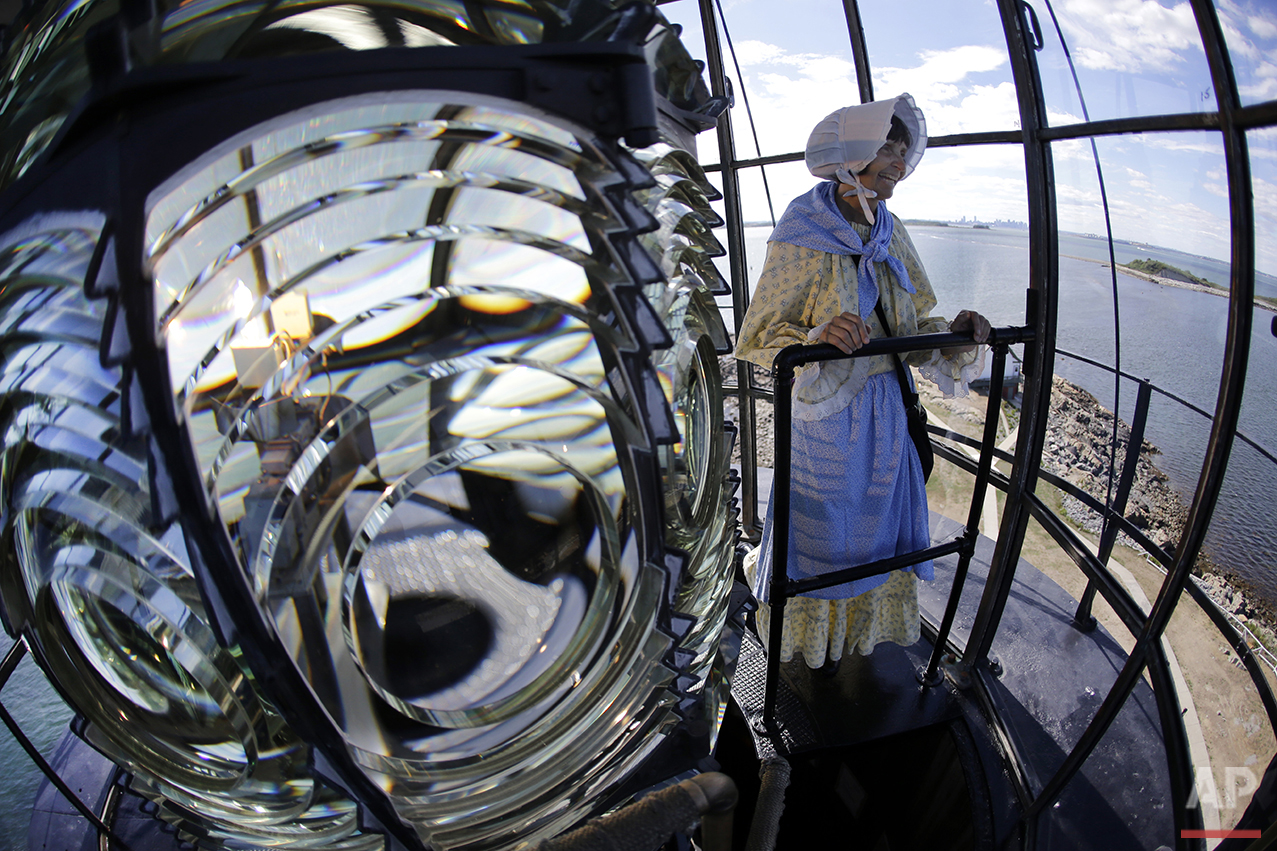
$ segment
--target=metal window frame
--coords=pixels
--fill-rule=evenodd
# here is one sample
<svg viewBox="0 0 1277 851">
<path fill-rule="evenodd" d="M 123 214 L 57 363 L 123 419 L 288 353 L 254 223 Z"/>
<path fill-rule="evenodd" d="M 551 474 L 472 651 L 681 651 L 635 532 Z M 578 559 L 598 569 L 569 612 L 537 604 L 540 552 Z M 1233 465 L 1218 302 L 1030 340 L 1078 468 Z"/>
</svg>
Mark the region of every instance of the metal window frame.
<svg viewBox="0 0 1277 851">
<path fill-rule="evenodd" d="M 1220 23 L 1210 0 L 1191 0 L 1220 107 L 1217 112 L 1141 116 L 1050 127 L 1034 54 L 1037 22 L 1024 0 L 997 0 L 1008 46 L 1021 121 L 1020 130 L 950 135 L 929 140 L 932 147 L 1002 144 L 1023 145 L 1029 210 L 1030 305 L 1025 320 L 1036 332 L 1025 353 L 1026 388 L 1011 477 L 1000 482 L 1008 493 L 989 577 L 961 664 L 967 674 L 983 673 L 1011 586 L 1029 517 L 1044 519 L 1050 514 L 1034 493 L 1037 478 L 1043 477 L 1036 464 L 1043 447 L 1049 406 L 1058 310 L 1058 221 L 1056 217 L 1051 142 L 1151 132 L 1210 130 L 1223 134 L 1227 170 L 1232 237 L 1229 317 L 1223 368 L 1211 432 L 1190 515 L 1153 608 L 1147 617 L 1121 599 L 1126 593 L 1101 561 L 1066 543 L 1061 527 L 1057 541 L 1073 559 L 1095 571 L 1091 579 L 1120 612 L 1138 641 L 1135 649 L 1086 731 L 1042 792 L 1026 804 L 1026 826 L 1030 831 L 1079 770 L 1128 699 L 1145 667 L 1149 667 L 1166 744 L 1176 830 L 1200 827 L 1201 811 L 1186 807 L 1194 785 L 1186 735 L 1160 641 L 1176 605 L 1186 588 L 1234 649 L 1246 646 L 1223 613 L 1187 578 L 1201 548 L 1222 485 L 1234 438 L 1245 382 L 1249 341 L 1253 321 L 1255 220 L 1245 129 L 1277 125 L 1277 101 L 1241 106 Z M 743 494 L 745 518 L 757 519 L 754 401 L 771 397 L 780 408 L 781 396 L 756 389 L 746 363 L 735 391 L 740 396 L 742 463 L 750 483 Z M 738 171 L 803 160 L 801 152 L 735 159 L 730 122 L 720 123 L 720 164 L 706 169 L 722 173 L 727 207 L 739 220 Z M 873 92 L 865 37 L 856 0 L 842 0 L 862 102 L 871 100 Z M 739 325 L 748 306 L 748 282 L 742 276 L 741 229 L 732 230 L 729 218 L 733 307 Z M 1251 653 L 1242 654 L 1273 727 L 1277 732 L 1277 705 Z M 699 0 L 710 58 L 722 55 L 708 0 Z M 1111 527 L 1129 532 L 1130 523 L 1115 515 Z M 957 461 L 956 454 L 939 449 L 947 459 Z M 1193 847 L 1204 847 L 1204 841 L 1185 840 Z"/>
<path fill-rule="evenodd" d="M 1245 130 L 1277 125 L 1277 101 L 1241 106 L 1219 19 L 1210 0 L 1190 0 L 1201 33 L 1220 108 L 1217 112 L 1134 117 L 1049 127 L 1022 0 L 997 0 L 1007 39 L 1021 118 L 1021 130 L 950 135 L 929 140 L 932 147 L 1019 143 L 1024 148 L 1029 206 L 1030 307 L 1025 316 L 1033 332 L 1026 348 L 1026 395 L 1015 454 L 993 453 L 1014 464 L 1010 478 L 991 473 L 988 480 L 1008 494 L 989 579 L 962 663 L 968 672 L 982 675 L 1010 588 L 1028 519 L 1037 519 L 1083 570 L 1137 638 L 1136 647 L 1081 739 L 1039 795 L 1028 803 L 1025 815 L 1030 831 L 1085 762 L 1131 694 L 1146 665 L 1154 684 L 1172 776 L 1177 831 L 1191 826 L 1183 810 L 1193 782 L 1174 693 L 1159 640 L 1186 589 L 1241 656 L 1257 685 L 1265 680 L 1243 640 L 1221 612 L 1189 579 L 1190 568 L 1201 550 L 1235 439 L 1255 444 L 1235 431 L 1247 372 L 1250 334 L 1253 324 L 1255 217 Z M 1151 613 L 1145 618 L 1100 559 L 1081 546 L 1033 492 L 1038 478 L 1058 487 L 1069 484 L 1036 469 L 1045 434 L 1051 372 L 1056 355 L 1054 329 L 1058 306 L 1058 248 L 1050 144 L 1055 141 L 1111 135 L 1212 129 L 1223 135 L 1229 192 L 1232 245 L 1229 316 L 1220 388 L 1203 466 L 1187 524 L 1174 554 L 1163 553 L 1147 538 L 1140 542 L 1169 569 Z M 739 324 L 748 306 L 738 173 L 744 169 L 802 160 L 801 152 L 737 160 L 730 116 L 724 113 L 718 124 L 721 164 L 707 168 L 723 175 L 734 312 Z M 772 395 L 755 384 L 750 366 L 740 370 L 743 521 L 747 528 L 759 526 L 754 401 Z M 868 55 L 856 0 L 842 0 L 862 101 L 873 99 Z M 726 93 L 721 46 L 710 0 L 697 0 L 703 18 L 713 94 Z M 21 637 L 0 665 L 0 690 L 26 651 Z M 1270 689 L 1258 688 L 1273 727 L 1277 731 L 1277 705 Z M 967 470 L 976 465 L 939 443 L 937 453 Z M 1141 536 L 1121 516 L 1108 513 L 1114 528 Z M 80 145 L 70 123 L 62 144 Z M 84 813 L 100 831 L 110 831 L 91 811 Z M 0 701 L 0 718 L 11 720 Z M 9 725 L 21 744 L 26 737 Z"/>
</svg>

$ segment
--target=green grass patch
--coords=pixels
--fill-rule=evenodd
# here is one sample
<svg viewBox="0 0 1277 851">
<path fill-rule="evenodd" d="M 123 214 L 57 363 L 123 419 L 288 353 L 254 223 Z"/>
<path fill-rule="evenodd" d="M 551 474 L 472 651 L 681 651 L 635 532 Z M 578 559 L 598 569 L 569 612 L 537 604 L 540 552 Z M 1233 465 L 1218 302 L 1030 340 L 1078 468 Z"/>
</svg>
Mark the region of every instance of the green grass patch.
<svg viewBox="0 0 1277 851">
<path fill-rule="evenodd" d="M 1128 268 L 1156 276 L 1216 288 L 1221 288 L 1217 284 L 1197 276 L 1187 271 L 1163 262 L 1151 259 L 1135 260 L 1125 264 L 1119 264 Z"/>
</svg>

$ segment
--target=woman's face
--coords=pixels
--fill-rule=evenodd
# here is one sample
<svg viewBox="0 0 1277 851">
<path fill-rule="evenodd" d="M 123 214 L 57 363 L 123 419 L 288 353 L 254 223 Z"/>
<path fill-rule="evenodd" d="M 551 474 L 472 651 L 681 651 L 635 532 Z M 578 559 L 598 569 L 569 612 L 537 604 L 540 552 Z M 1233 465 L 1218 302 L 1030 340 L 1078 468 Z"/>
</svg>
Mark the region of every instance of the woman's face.
<svg viewBox="0 0 1277 851">
<path fill-rule="evenodd" d="M 876 192 L 878 201 L 891 198 L 897 182 L 903 178 L 906 169 L 905 158 L 908 148 L 903 140 L 885 142 L 873 160 L 858 176 L 865 188 Z"/>
</svg>

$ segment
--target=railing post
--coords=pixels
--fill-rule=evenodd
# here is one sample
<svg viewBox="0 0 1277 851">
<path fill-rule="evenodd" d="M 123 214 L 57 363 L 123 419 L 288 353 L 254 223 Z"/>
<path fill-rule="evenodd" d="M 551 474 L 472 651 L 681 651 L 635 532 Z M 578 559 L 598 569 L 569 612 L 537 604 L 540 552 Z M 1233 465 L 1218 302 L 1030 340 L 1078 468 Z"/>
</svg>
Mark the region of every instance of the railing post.
<svg viewBox="0 0 1277 851">
<path fill-rule="evenodd" d="M 766 731 L 779 744 L 779 732 L 775 716 L 783 640 L 784 613 L 788 592 L 788 550 L 790 506 L 790 464 L 792 445 L 792 389 L 795 367 L 786 360 L 783 352 L 777 356 L 773 376 L 774 400 L 774 490 L 772 498 L 772 572 L 769 593 L 769 632 L 763 718 Z"/>
<path fill-rule="evenodd" d="M 772 573 L 769 586 L 770 614 L 765 688 L 762 720 L 766 733 L 777 740 L 780 734 L 775 715 L 783 639 L 785 600 L 798 592 L 788 576 L 788 555 L 790 500 L 790 460 L 792 449 L 792 389 L 796 367 L 809 363 L 939 348 L 972 344 L 971 334 L 948 333 L 884 338 L 871 341 L 850 356 L 827 344 L 790 346 L 778 353 L 773 364 L 775 425 L 774 460 L 775 490 L 772 501 Z M 996 374 L 990 389 L 990 404 L 1000 404 L 1002 377 L 1008 345 L 1033 339 L 1033 330 L 1029 327 L 991 329 L 989 341 L 995 352 L 994 370 Z M 977 483 L 978 500 L 973 503 L 969 528 L 978 528 L 979 507 L 990 476 L 992 461 L 992 445 L 996 437 L 996 415 L 986 418 L 985 437 Z M 962 559 L 968 562 L 975 546 L 973 539 L 957 550 L 966 552 Z M 953 595 L 960 594 L 960 582 L 956 581 L 949 608 L 956 608 Z M 895 567 L 886 563 L 880 573 Z M 951 627 L 952 613 L 946 613 Z"/>
<path fill-rule="evenodd" d="M 1102 566 L 1108 563 L 1118 533 L 1118 523 L 1113 519 L 1125 517 L 1125 509 L 1135 478 L 1147 420 L 1152 387 L 1148 379 L 1142 379 L 1138 385 L 1137 400 L 1120 480 L 1112 503 L 1105 514 L 1098 547 L 1098 561 Z M 1096 621 L 1092 613 L 1093 604 L 1097 591 L 1094 581 L 1089 580 L 1074 616 L 1075 627 L 1087 632 L 1096 626 Z M 1115 410 L 1115 423 L 1119 414 Z"/>
<path fill-rule="evenodd" d="M 926 686 L 938 685 L 942 680 L 939 667 L 956 614 L 975 547 L 982 510 L 991 472 L 1003 381 L 1008 345 L 1003 343 L 993 346 L 994 355 L 980 456 L 967 522 L 963 537 L 964 547 L 959 556 L 958 564 L 942 621 L 934 643 L 932 654 L 926 667 L 918 671 L 918 679 Z"/>
</svg>

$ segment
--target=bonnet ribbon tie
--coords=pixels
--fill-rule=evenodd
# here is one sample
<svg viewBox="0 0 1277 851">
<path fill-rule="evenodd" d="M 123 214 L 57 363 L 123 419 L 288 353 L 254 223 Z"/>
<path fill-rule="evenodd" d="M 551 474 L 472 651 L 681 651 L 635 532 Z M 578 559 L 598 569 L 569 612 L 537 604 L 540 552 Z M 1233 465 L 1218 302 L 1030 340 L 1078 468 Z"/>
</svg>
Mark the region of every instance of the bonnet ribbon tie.
<svg viewBox="0 0 1277 851">
<path fill-rule="evenodd" d="M 862 184 L 858 176 L 851 172 L 843 165 L 836 170 L 836 177 L 843 184 L 855 187 L 853 192 L 844 193 L 842 197 L 847 198 L 855 195 L 861 209 L 870 225 L 876 225 L 875 215 L 872 208 L 868 205 L 866 199 L 877 198 L 877 193 L 869 189 Z"/>
</svg>

